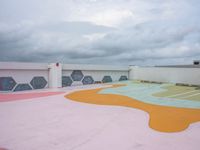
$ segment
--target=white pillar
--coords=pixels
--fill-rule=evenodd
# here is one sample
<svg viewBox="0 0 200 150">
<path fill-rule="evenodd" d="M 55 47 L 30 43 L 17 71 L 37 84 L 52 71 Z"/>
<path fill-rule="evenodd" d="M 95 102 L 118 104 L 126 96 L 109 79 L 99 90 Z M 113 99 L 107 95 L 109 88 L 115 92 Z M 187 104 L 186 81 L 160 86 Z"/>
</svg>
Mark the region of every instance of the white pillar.
<svg viewBox="0 0 200 150">
<path fill-rule="evenodd" d="M 133 80 L 137 78 L 137 74 L 136 71 L 138 67 L 139 66 L 129 66 L 129 80 Z"/>
<path fill-rule="evenodd" d="M 49 67 L 49 88 L 57 88 L 62 87 L 62 64 L 58 63 L 50 63 L 48 69 Z"/>
</svg>

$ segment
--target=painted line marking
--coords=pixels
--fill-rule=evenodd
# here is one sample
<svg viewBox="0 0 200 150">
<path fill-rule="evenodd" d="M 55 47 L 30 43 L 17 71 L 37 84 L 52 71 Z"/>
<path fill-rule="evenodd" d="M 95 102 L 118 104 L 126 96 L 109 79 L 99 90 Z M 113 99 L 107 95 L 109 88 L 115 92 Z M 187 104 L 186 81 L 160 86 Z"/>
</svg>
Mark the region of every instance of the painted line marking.
<svg viewBox="0 0 200 150">
<path fill-rule="evenodd" d="M 197 94 L 188 95 L 190 96 L 180 97 L 183 98 L 187 98 L 192 97 L 198 95 L 200 95 L 200 93 L 195 93 Z"/>
<path fill-rule="evenodd" d="M 198 90 L 192 90 L 194 91 L 184 92 L 173 95 L 167 96 L 165 97 L 171 98 L 175 97 L 181 95 L 179 96 L 184 95 L 190 93 L 196 92 Z"/>
</svg>

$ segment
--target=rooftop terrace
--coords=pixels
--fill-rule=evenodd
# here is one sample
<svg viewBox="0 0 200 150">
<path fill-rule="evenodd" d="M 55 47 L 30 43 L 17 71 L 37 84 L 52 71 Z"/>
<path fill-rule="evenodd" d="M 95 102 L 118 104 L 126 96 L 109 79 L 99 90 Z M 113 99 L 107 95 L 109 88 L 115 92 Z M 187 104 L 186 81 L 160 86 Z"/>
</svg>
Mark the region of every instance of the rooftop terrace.
<svg viewBox="0 0 200 150">
<path fill-rule="evenodd" d="M 25 65 L 5 63 L 0 63 L 0 116 L 1 120 L 0 125 L 0 150 L 33 150 L 40 149 L 45 150 L 49 149 L 58 150 L 100 150 L 104 149 L 123 150 L 128 150 L 132 149 L 137 150 L 149 150 L 158 149 L 167 150 L 171 149 L 192 150 L 199 149 L 200 127 L 200 68 L 194 68 L 152 67 L 123 66 L 117 67 L 109 66 L 87 65 L 47 64 L 25 64 Z"/>
</svg>

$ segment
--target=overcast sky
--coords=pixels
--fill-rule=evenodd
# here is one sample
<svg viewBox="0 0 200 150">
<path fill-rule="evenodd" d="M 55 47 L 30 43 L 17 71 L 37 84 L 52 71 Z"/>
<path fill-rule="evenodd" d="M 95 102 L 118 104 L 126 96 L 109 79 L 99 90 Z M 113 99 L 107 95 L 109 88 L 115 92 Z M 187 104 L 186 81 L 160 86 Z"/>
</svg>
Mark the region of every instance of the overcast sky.
<svg viewBox="0 0 200 150">
<path fill-rule="evenodd" d="M 181 64 L 191 64 L 194 59 L 200 59 L 200 0 L 0 0 L 0 61 L 52 62 L 94 64 L 139 65 L 158 65 Z"/>
</svg>

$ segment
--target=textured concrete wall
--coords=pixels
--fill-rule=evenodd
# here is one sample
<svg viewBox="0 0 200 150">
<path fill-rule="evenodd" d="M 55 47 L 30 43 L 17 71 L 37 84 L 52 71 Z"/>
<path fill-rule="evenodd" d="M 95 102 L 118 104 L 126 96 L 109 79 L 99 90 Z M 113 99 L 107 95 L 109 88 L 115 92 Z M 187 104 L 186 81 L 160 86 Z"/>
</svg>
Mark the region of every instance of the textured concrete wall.
<svg viewBox="0 0 200 150">
<path fill-rule="evenodd" d="M 131 79 L 135 79 L 153 81 L 162 82 L 179 83 L 192 84 L 196 85 L 200 85 L 200 68 L 183 68 L 157 67 L 130 67 L 131 69 L 129 73 L 129 78 Z"/>
</svg>

